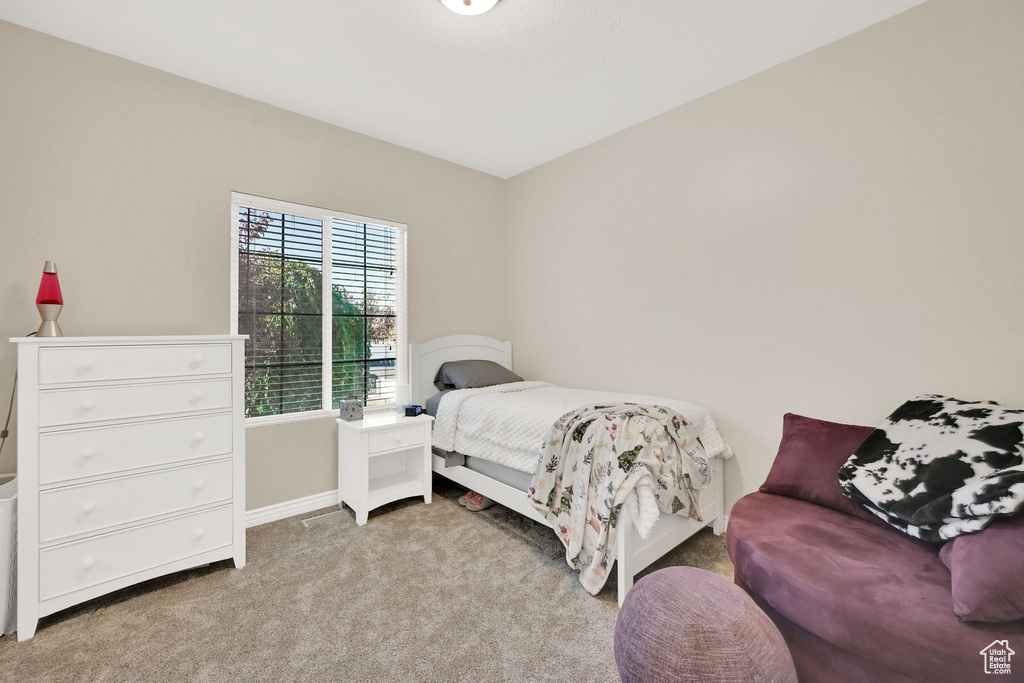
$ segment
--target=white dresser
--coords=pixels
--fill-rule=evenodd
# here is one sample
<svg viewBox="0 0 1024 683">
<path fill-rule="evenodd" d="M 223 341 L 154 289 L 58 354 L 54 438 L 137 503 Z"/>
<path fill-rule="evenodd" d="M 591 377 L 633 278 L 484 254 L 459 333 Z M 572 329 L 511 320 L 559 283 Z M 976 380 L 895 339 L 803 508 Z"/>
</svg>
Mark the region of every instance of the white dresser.
<svg viewBox="0 0 1024 683">
<path fill-rule="evenodd" d="M 11 339 L 18 344 L 18 640 L 32 638 L 39 618 L 122 587 L 170 573 L 230 557 L 238 569 L 245 565 L 244 499 L 244 336 L 189 336 L 181 337 L 79 337 Z"/>
</svg>

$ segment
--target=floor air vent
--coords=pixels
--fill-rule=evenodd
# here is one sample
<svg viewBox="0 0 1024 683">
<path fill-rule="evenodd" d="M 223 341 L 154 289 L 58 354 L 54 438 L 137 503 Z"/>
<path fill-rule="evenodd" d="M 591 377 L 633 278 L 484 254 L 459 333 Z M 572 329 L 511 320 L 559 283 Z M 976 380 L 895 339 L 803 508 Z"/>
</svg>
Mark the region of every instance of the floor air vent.
<svg viewBox="0 0 1024 683">
<path fill-rule="evenodd" d="M 335 511 L 312 517 L 301 520 L 301 524 L 307 528 L 329 524 L 339 521 L 344 518 L 349 517 L 348 513 L 340 509 Z"/>
</svg>

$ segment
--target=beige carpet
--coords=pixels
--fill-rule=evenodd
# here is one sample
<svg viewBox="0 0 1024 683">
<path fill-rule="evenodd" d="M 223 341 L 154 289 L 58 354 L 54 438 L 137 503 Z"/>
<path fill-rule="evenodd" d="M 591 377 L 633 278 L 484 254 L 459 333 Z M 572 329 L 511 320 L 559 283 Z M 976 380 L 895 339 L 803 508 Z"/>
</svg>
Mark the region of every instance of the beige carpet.
<svg viewBox="0 0 1024 683">
<path fill-rule="evenodd" d="M 430 506 L 411 498 L 371 512 L 368 524 L 360 529 L 349 516 L 333 524 L 305 529 L 296 517 L 248 530 L 248 567 L 237 571 L 226 562 L 160 579 L 98 599 L 43 620 L 34 639 L 18 644 L 11 635 L 0 639 L 0 679 L 7 681 L 602 681 L 618 681 L 612 649 L 616 614 L 614 576 L 597 599 L 586 594 L 564 562 L 562 546 L 549 529 L 498 506 L 479 513 L 467 512 L 456 503 L 462 490 L 435 476 L 435 493 Z M 732 578 L 724 540 L 705 529 L 648 570 L 683 564 L 705 568 Z"/>
</svg>

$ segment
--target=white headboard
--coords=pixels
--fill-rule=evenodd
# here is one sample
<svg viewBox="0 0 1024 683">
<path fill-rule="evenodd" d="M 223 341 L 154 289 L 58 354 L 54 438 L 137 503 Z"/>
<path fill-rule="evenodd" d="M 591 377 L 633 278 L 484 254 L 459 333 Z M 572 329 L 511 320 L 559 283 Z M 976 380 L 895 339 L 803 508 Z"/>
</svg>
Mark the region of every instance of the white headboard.
<svg viewBox="0 0 1024 683">
<path fill-rule="evenodd" d="M 410 343 L 410 393 L 413 404 L 424 405 L 427 399 L 438 392 L 433 382 L 437 369 L 445 362 L 459 360 L 491 360 L 512 371 L 512 345 L 510 341 L 503 341 L 479 335 L 454 335 L 434 339 L 423 343 Z"/>
</svg>

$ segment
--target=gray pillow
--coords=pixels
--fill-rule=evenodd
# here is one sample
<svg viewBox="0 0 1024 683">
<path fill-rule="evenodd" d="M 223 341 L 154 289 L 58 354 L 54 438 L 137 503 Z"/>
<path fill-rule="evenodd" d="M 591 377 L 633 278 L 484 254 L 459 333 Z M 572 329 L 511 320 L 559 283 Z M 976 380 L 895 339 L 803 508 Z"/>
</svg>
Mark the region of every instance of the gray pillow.
<svg viewBox="0 0 1024 683">
<path fill-rule="evenodd" d="M 521 381 L 524 379 L 495 362 L 484 360 L 463 360 L 443 363 L 436 373 L 434 380 L 435 387 L 440 391 L 455 389 L 476 388 Z"/>
</svg>

